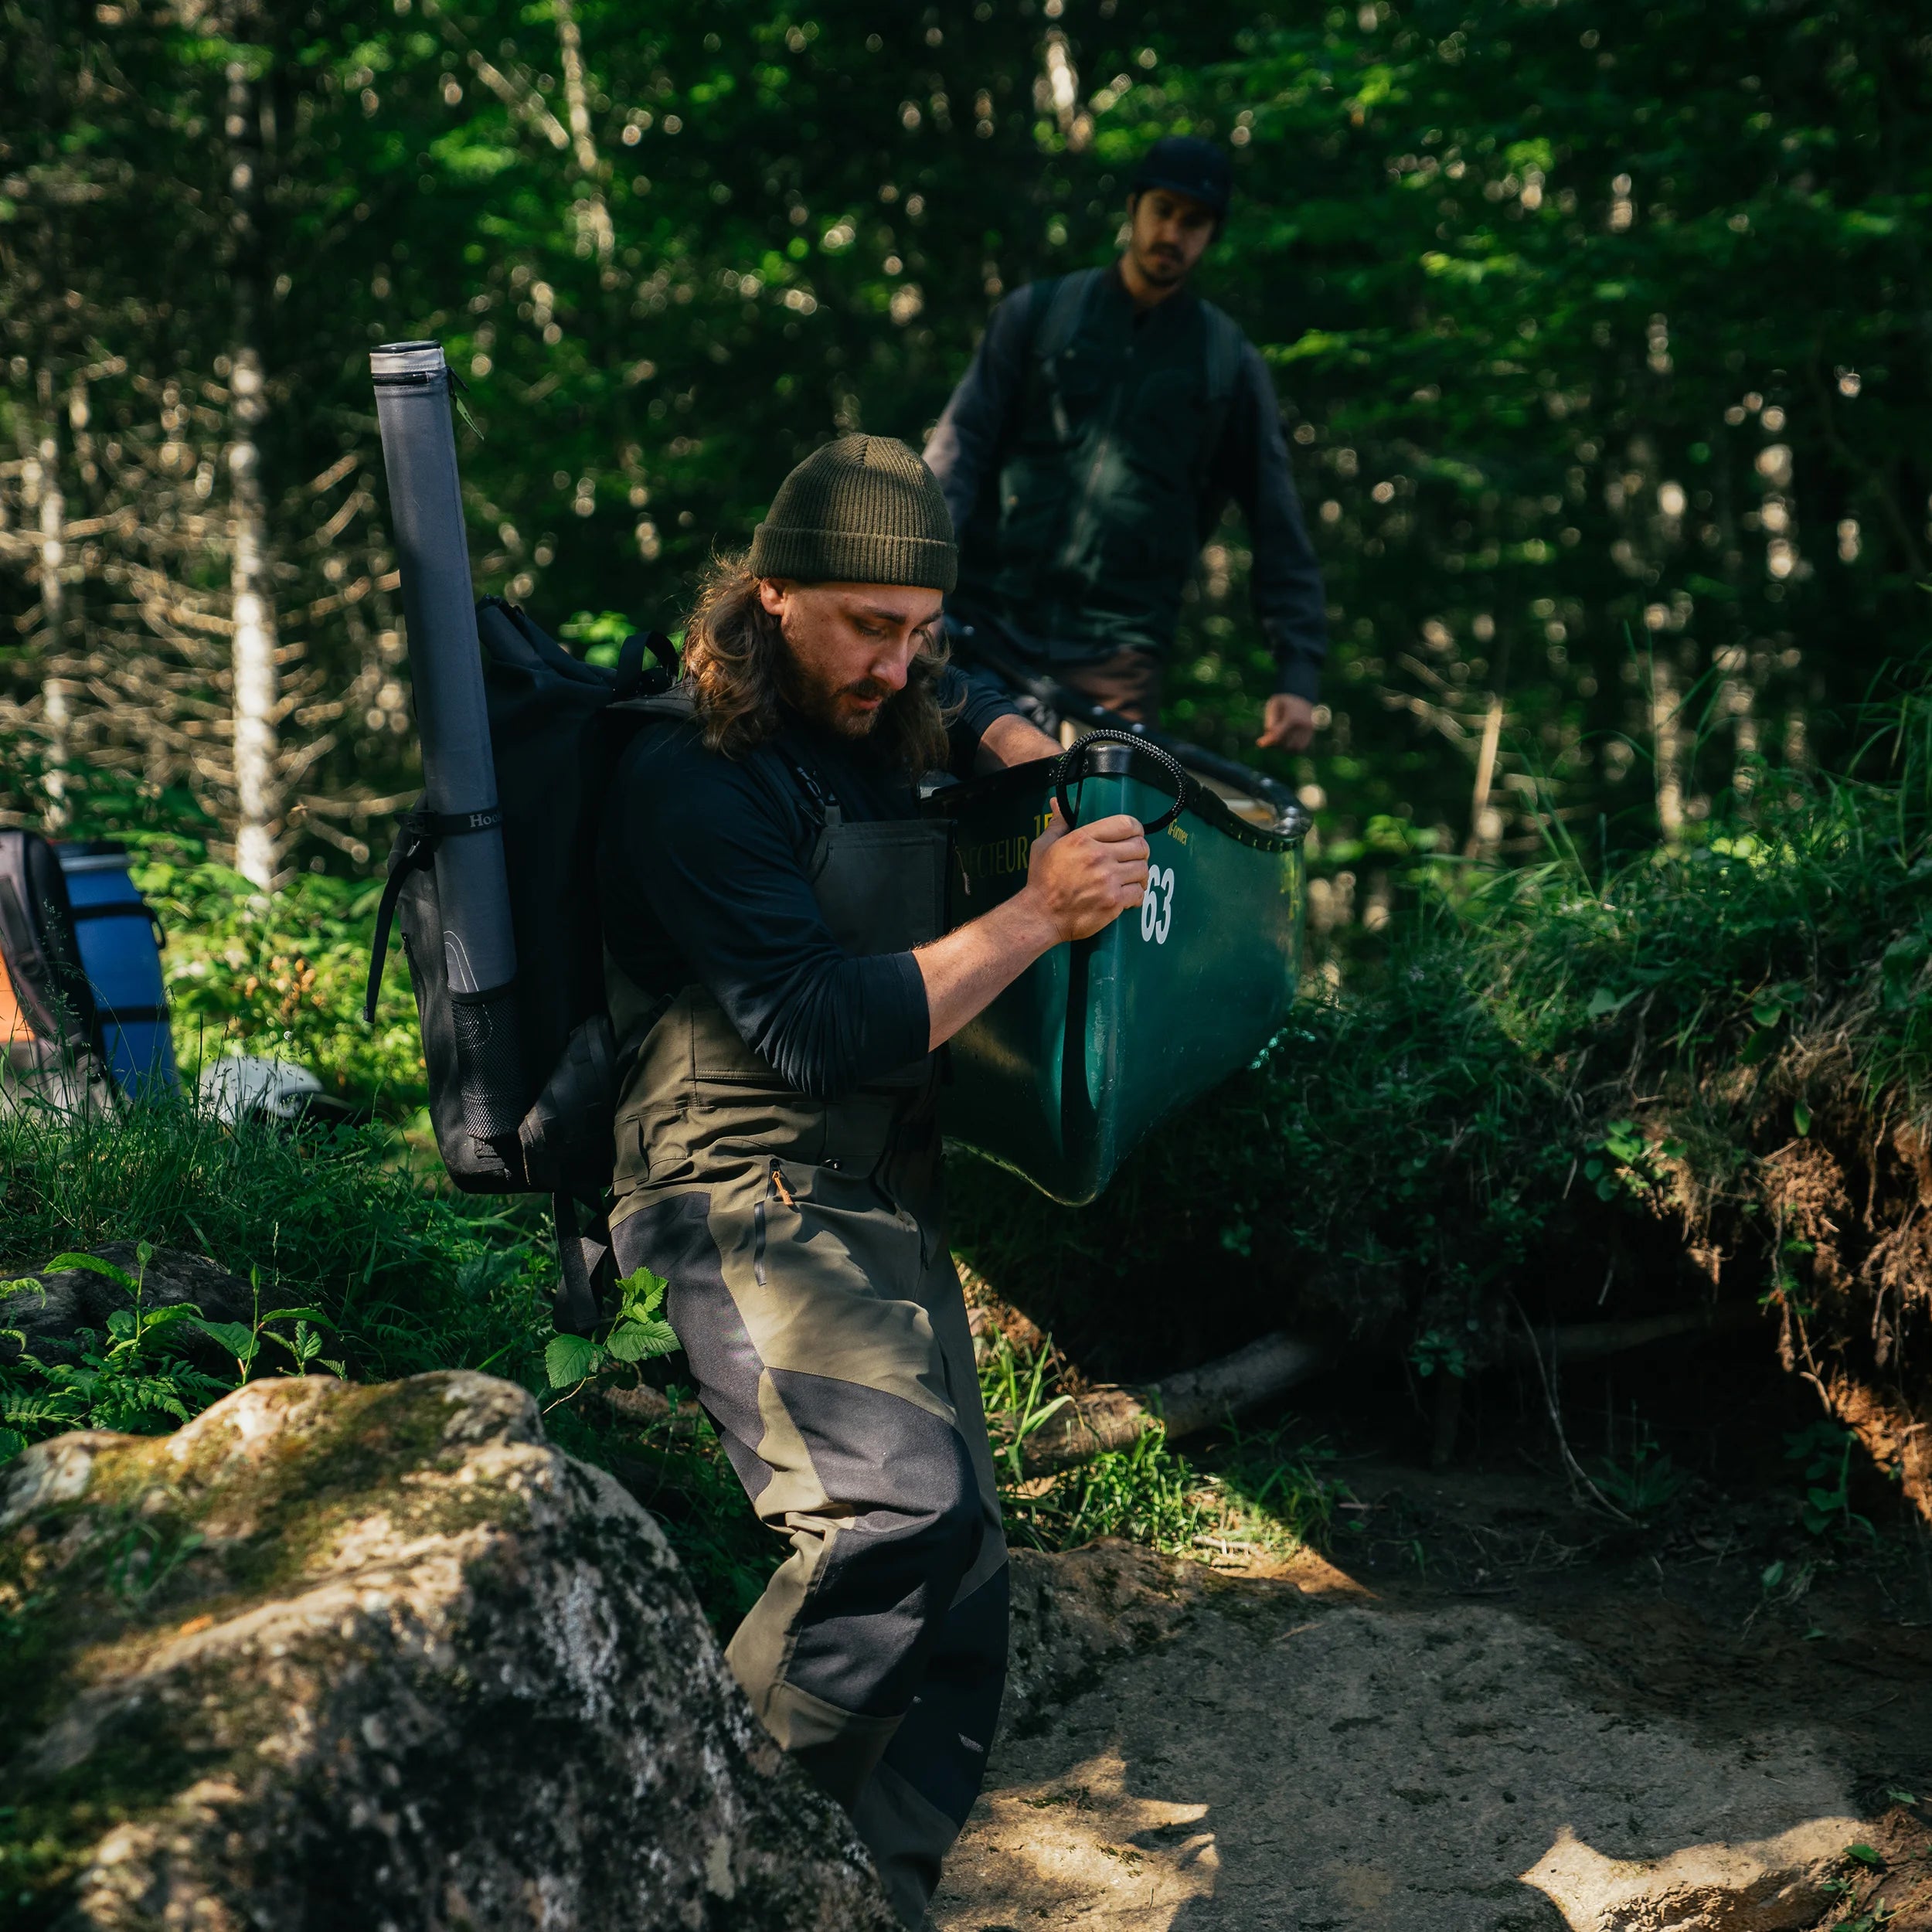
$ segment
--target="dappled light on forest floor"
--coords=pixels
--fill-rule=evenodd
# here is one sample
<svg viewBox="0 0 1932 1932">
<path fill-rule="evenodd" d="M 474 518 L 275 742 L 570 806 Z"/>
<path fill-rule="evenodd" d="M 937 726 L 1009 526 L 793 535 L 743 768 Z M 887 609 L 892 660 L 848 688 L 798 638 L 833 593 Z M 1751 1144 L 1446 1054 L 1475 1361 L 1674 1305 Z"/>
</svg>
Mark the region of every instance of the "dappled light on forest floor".
<svg viewBox="0 0 1932 1932">
<path fill-rule="evenodd" d="M 1661 1923 L 1683 1927 L 1742 1924 L 1766 1927 L 1807 1926 L 1816 1913 L 1831 1874 L 1862 1828 L 1856 1818 L 1831 1817 L 1808 1820 L 1766 1842 L 1699 1844 L 1651 1859 L 1611 1859 L 1565 1829 L 1547 1854 L 1521 1876 L 1551 1898 L 1570 1927 L 1613 1932 Z"/>
<path fill-rule="evenodd" d="M 995 1932 L 1035 1924 L 1168 1932 L 1263 1932 L 1276 1927 L 1396 1932 L 1605 1932 L 1665 1924 L 1685 1932 L 1811 1927 L 1849 1889 L 1848 1851 L 1873 1837 L 1872 1791 L 1913 1774 L 1917 1740 L 1932 1736 L 1932 1672 L 1903 1668 L 1865 1701 L 1850 1645 L 1809 1647 L 1819 1704 L 1793 1698 L 1771 1641 L 1757 1662 L 1727 1651 L 1721 1617 L 1672 1642 L 1655 1625 L 1634 1662 L 1614 1641 L 1641 1606 L 1607 1565 L 1560 1617 L 1552 1603 L 1467 1601 L 1451 1591 L 1374 1601 L 1325 1563 L 1321 1590 L 1252 1577 L 1204 1587 L 1145 1648 L 1073 1679 L 1073 1696 L 1029 1693 L 995 1752 L 987 1791 L 948 1869 L 936 1917 L 942 1932 Z M 1133 1600 L 1132 1553 L 1114 1545 L 1106 1577 L 1077 1556 L 1051 1559 L 1063 1598 L 1104 1583 Z"/>
<path fill-rule="evenodd" d="M 948 1868 L 947 1893 L 964 1898 L 998 1898 L 1002 1914 L 1141 1932 L 1162 1932 L 1185 1904 L 1212 1896 L 1219 1861 L 1213 1833 L 1204 1823 L 1206 1804 L 1138 1794 L 1130 1787 L 1127 1767 L 1117 1752 L 1108 1749 L 1043 1781 L 995 1792 L 984 1802 L 973 1833 Z M 948 1926 L 975 1923 L 970 1913 L 942 1921 Z"/>
</svg>

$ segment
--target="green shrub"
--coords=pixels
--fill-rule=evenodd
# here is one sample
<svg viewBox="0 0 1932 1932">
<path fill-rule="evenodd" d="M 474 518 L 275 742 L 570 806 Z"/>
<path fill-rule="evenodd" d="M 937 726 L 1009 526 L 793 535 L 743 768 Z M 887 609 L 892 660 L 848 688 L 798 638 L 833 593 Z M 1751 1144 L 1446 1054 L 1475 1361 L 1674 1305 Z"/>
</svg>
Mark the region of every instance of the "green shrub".
<svg viewBox="0 0 1932 1932">
<path fill-rule="evenodd" d="M 381 883 L 301 873 L 282 889 L 266 896 L 224 866 L 153 857 L 135 867 L 134 879 L 158 913 L 168 937 L 163 964 L 177 1056 L 189 1077 L 223 1054 L 239 1053 L 290 1059 L 317 1073 L 333 1094 L 374 1104 L 389 1117 L 410 1117 L 427 1101 L 426 1075 L 412 992 L 399 948 L 393 950 L 379 997 L 374 1026 L 362 1022 L 362 1009 Z"/>
<path fill-rule="evenodd" d="M 1679 849 L 1650 851 L 1602 871 L 1560 845 L 1543 864 L 1486 873 L 1424 859 L 1406 876 L 1406 903 L 1378 957 L 1359 959 L 1338 990 L 1318 975 L 1263 1062 L 1158 1128 L 1094 1206 L 1068 1211 L 981 1161 L 954 1162 L 954 1242 L 994 1288 L 1062 1338 L 1087 1369 L 1126 1379 L 1220 1352 L 1270 1327 L 1298 1327 L 1404 1352 L 1419 1374 L 1468 1375 L 1498 1360 L 1522 1303 L 1540 1320 L 1589 1320 L 1710 1298 L 1713 1282 L 1692 1251 L 1722 1251 L 1731 1295 L 1797 1292 L 1826 1345 L 1886 1364 L 1866 1285 L 1825 1293 L 1811 1284 L 1856 1276 L 1862 1235 L 1828 1263 L 1816 1230 L 1785 1226 L 1770 1155 L 1810 1135 L 1884 1213 L 1893 1130 L 1924 1124 L 1932 1093 L 1932 876 L 1921 704 L 1897 699 L 1868 760 L 1879 777 L 1765 781 Z"/>
</svg>

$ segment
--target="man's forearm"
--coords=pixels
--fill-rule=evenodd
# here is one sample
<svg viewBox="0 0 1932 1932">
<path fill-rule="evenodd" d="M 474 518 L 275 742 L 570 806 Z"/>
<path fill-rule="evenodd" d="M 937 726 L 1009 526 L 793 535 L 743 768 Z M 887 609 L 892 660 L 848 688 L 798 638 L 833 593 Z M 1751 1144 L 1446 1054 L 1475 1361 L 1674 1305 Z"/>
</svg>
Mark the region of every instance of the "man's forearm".
<svg viewBox="0 0 1932 1932">
<path fill-rule="evenodd" d="M 913 956 L 924 982 L 929 1012 L 929 1050 L 936 1049 L 991 1002 L 1028 968 L 1059 941 L 1060 935 L 1051 919 L 1030 893 L 1022 891 L 978 918 L 914 952 Z"/>
<path fill-rule="evenodd" d="M 1017 713 L 1009 713 L 992 719 L 982 734 L 975 760 L 977 769 L 984 771 L 1012 767 L 1058 755 L 1061 749 L 1059 742 Z"/>
</svg>

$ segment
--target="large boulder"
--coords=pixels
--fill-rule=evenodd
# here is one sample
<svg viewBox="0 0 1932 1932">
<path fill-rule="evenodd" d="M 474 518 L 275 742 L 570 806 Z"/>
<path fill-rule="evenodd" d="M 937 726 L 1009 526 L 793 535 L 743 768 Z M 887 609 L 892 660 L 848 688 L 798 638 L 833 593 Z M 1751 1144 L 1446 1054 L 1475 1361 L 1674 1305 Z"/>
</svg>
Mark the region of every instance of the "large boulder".
<svg viewBox="0 0 1932 1932">
<path fill-rule="evenodd" d="M 442 1372 L 367 1388 L 320 1379 L 260 1382 L 233 1393 L 170 1438 L 77 1433 L 28 1450 L 0 1475 L 0 1891 L 9 1923 L 51 1927 L 340 1932 L 340 1928 L 570 1928 L 571 1932 L 886 1932 L 895 1923 L 847 1820 L 769 1740 L 735 1685 L 672 1553 L 651 1519 L 611 1478 L 559 1452 L 522 1388 L 473 1372 Z"/>
</svg>

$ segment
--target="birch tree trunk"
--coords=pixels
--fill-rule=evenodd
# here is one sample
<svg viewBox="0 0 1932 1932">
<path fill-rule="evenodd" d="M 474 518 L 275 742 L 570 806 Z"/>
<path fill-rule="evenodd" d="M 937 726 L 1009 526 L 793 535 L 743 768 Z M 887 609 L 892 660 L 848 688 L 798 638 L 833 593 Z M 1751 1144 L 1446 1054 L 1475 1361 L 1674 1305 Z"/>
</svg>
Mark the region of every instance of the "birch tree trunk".
<svg viewBox="0 0 1932 1932">
<path fill-rule="evenodd" d="M 559 41 L 566 109 L 573 159 L 584 182 L 583 196 L 576 206 L 580 254 L 594 251 L 600 261 L 609 264 L 614 247 L 614 224 L 602 192 L 600 164 L 590 131 L 590 111 L 580 29 L 572 11 L 572 0 L 552 0 Z"/>
<path fill-rule="evenodd" d="M 1501 819 L 1490 804 L 1495 772 L 1504 711 L 1503 700 L 1499 692 L 1492 694 L 1485 721 L 1473 787 L 1468 834 L 1465 845 L 1465 855 L 1472 859 L 1493 853 L 1502 835 Z"/>
<path fill-rule="evenodd" d="M 1666 844 L 1676 845 L 1681 835 L 1684 817 L 1683 764 L 1680 706 L 1675 667 L 1652 646 L 1651 667 L 1651 724 L 1655 760 L 1655 803 L 1661 835 Z"/>
<path fill-rule="evenodd" d="M 260 437 L 267 406 L 262 363 L 256 338 L 260 315 L 260 125 L 254 83 L 246 63 L 236 60 L 227 66 L 226 124 L 236 245 L 233 281 L 236 347 L 233 355 L 227 461 L 230 481 L 233 769 L 236 805 L 235 868 L 264 890 L 274 883 L 277 859 L 277 645 L 260 462 Z"/>
<path fill-rule="evenodd" d="M 22 466 L 23 497 L 36 513 L 38 536 L 37 573 L 39 610 L 34 634 L 36 648 L 44 667 L 41 682 L 42 720 L 47 746 L 48 767 L 45 780 L 47 826 L 51 831 L 62 828 L 67 821 L 65 767 L 72 753 L 70 736 L 72 716 L 68 686 L 60 674 L 66 625 L 63 572 L 66 549 L 66 505 L 61 480 L 58 437 L 50 406 L 53 388 L 51 375 L 43 369 L 39 380 L 40 400 L 47 413 L 39 440 Z"/>
</svg>

